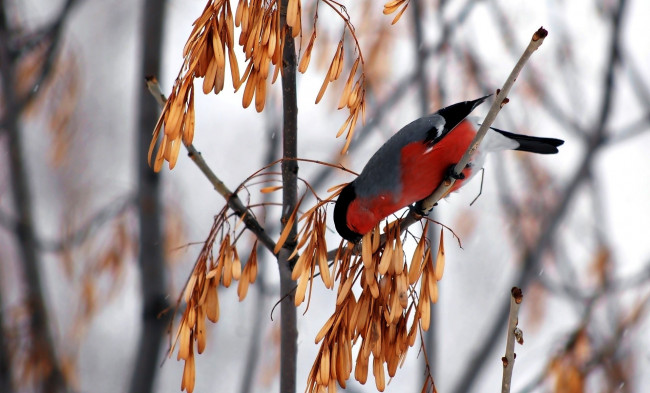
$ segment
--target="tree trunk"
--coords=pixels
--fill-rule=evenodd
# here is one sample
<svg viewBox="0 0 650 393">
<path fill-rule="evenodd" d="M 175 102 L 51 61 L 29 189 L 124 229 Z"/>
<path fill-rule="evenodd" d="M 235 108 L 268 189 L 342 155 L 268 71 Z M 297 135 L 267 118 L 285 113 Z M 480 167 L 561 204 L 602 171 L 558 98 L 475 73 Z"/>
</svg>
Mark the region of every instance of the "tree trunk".
<svg viewBox="0 0 650 393">
<path fill-rule="evenodd" d="M 24 108 L 19 107 L 20 98 L 14 89 L 16 78 L 15 62 L 16 58 L 9 48 L 11 29 L 5 10 L 5 5 L 0 1 L 0 70 L 2 81 L 2 102 L 4 107 L 2 123 L 8 142 L 8 161 L 11 189 L 16 218 L 15 229 L 17 243 L 17 252 L 26 285 L 25 305 L 29 313 L 30 361 L 38 368 L 34 371 L 43 373 L 37 376 L 36 389 L 45 392 L 61 392 L 66 390 L 66 383 L 57 360 L 52 337 L 49 330 L 49 320 L 45 303 L 40 268 L 40 257 L 38 253 L 32 210 L 32 197 L 27 170 L 26 158 L 23 154 L 23 143 L 19 120 L 20 114 Z"/>
<path fill-rule="evenodd" d="M 10 393 L 14 392 L 12 381 L 12 369 L 10 359 L 10 354 L 5 335 L 4 324 L 4 313 L 3 315 L 4 306 L 2 299 L 2 287 L 0 287 L 0 392 Z"/>
<path fill-rule="evenodd" d="M 295 44 L 291 34 L 291 28 L 286 26 L 286 11 L 288 0 L 283 0 L 281 8 L 281 28 L 285 35 L 284 41 L 282 66 L 283 126 L 283 159 L 282 165 L 283 193 L 282 228 L 286 225 L 289 217 L 296 207 L 297 201 L 297 183 L 298 165 L 296 160 L 297 154 L 297 117 L 296 68 L 297 62 L 295 50 Z M 296 308 L 293 302 L 293 296 L 286 296 L 281 302 L 281 354 L 280 393 L 294 393 L 296 389 L 297 340 L 297 321 Z M 278 262 L 280 274 L 280 289 L 283 296 L 293 292 L 296 283 L 291 278 L 292 263 L 288 258 L 295 247 L 296 223 L 294 223 L 288 238 L 278 256 Z"/>
<path fill-rule="evenodd" d="M 130 393 L 143 393 L 152 392 L 159 363 L 161 343 L 164 337 L 167 322 L 167 318 L 159 318 L 160 313 L 168 307 L 166 296 L 166 267 L 164 261 L 164 243 L 161 218 L 162 213 L 160 198 L 160 176 L 149 167 L 147 160 L 148 150 L 151 134 L 159 115 L 159 107 L 144 86 L 144 76 L 159 74 L 162 42 L 162 31 L 165 9 L 165 2 L 160 0 L 145 0 L 143 6 L 142 48 L 143 54 L 139 75 L 143 79 L 139 91 L 139 117 L 137 137 L 138 206 L 140 229 L 140 245 L 139 250 L 140 280 L 143 299 L 142 326 L 135 366 L 131 381 Z"/>
</svg>

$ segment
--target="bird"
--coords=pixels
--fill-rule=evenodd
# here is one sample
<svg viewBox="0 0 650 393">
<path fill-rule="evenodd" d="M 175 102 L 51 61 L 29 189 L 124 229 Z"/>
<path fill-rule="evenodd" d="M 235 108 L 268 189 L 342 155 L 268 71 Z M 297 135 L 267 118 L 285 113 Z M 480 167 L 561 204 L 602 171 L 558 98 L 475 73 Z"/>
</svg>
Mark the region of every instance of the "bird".
<svg viewBox="0 0 650 393">
<path fill-rule="evenodd" d="M 334 221 L 336 229 L 341 237 L 351 242 L 356 243 L 386 217 L 401 209 L 426 198 L 450 175 L 457 179 L 449 193 L 456 191 L 483 167 L 486 154 L 491 151 L 516 150 L 542 154 L 555 154 L 564 141 L 559 139 L 538 137 L 516 134 L 491 127 L 477 150 L 473 154 L 470 161 L 460 174 L 454 175 L 453 169 L 470 145 L 479 128 L 478 119 L 467 118 L 473 110 L 487 99 L 488 95 L 477 99 L 460 102 L 440 109 L 436 112 L 415 120 L 402 128 L 384 143 L 369 160 L 357 178 L 345 186 L 341 191 L 335 204 Z"/>
</svg>

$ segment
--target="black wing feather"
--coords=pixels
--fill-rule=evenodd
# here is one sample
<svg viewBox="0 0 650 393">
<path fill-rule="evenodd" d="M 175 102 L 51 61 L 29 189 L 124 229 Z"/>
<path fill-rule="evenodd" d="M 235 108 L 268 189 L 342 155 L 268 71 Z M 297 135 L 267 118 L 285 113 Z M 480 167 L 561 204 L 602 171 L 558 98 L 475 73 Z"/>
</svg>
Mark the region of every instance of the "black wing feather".
<svg viewBox="0 0 650 393">
<path fill-rule="evenodd" d="M 565 142 L 559 139 L 539 137 L 517 134 L 512 133 L 491 127 L 491 129 L 510 139 L 512 139 L 518 142 L 520 146 L 516 150 L 544 154 L 553 154 L 558 153 L 557 147 L 563 144 Z"/>
</svg>

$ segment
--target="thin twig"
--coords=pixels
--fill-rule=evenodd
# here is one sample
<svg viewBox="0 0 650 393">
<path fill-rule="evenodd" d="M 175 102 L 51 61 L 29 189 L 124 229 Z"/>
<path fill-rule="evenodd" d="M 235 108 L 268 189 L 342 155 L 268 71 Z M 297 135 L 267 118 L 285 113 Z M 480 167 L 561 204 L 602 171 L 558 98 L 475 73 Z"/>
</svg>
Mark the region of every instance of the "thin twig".
<svg viewBox="0 0 650 393">
<path fill-rule="evenodd" d="M 48 40 L 42 60 L 42 64 L 31 85 L 26 86 L 25 93 L 20 92 L 15 82 L 20 78 L 20 58 L 11 46 L 14 34 L 19 30 L 19 26 L 12 26 L 8 12 L 9 5 L 4 2 L 0 3 L 0 99 L 3 104 L 3 112 L 0 121 L 0 129 L 7 137 L 8 161 L 11 189 L 15 211 L 15 233 L 17 245 L 17 255 L 21 262 L 19 263 L 25 282 L 25 296 L 24 305 L 28 311 L 28 336 L 30 341 L 26 362 L 38 360 L 42 372 L 33 374 L 34 389 L 46 392 L 63 392 L 68 390 L 68 382 L 56 352 L 56 346 L 50 327 L 50 319 L 47 307 L 41 268 L 42 260 L 37 248 L 37 221 L 34 216 L 33 203 L 34 192 L 31 188 L 25 148 L 24 132 L 21 128 L 20 118 L 31 101 L 40 91 L 39 87 L 49 81 L 62 42 L 62 29 L 76 0 L 67 0 L 62 9 L 52 23 L 52 29 L 42 38 Z M 2 365 L 1 376 L 11 373 L 10 365 Z M 0 358 L 4 359 L 6 354 L 1 354 Z"/>
<path fill-rule="evenodd" d="M 258 262 L 259 270 L 255 286 L 253 321 L 247 352 L 244 369 L 241 379 L 241 384 L 240 393 L 251 393 L 254 389 L 255 376 L 260 362 L 260 352 L 262 340 L 263 320 L 266 305 L 267 285 L 265 275 L 267 264 L 263 261 L 270 256 L 266 253 L 258 254 Z M 273 136 L 280 131 L 279 121 L 273 111 L 265 111 L 267 123 L 266 138 L 267 155 L 263 158 L 264 162 L 273 162 L 278 155 L 279 145 L 279 139 Z M 273 223 L 267 220 L 264 224 L 268 231 L 273 233 Z M 269 203 L 271 198 L 271 194 L 265 194 L 263 203 Z M 268 98 L 266 104 L 270 104 Z"/>
<path fill-rule="evenodd" d="M 601 96 L 601 102 L 598 120 L 596 124 L 596 132 L 591 136 L 597 140 L 603 138 L 605 133 L 605 125 L 610 115 L 613 100 L 615 83 L 615 69 L 619 62 L 620 58 L 620 39 L 622 32 L 622 19 L 626 5 L 626 0 L 620 0 L 618 6 L 612 15 L 612 28 L 613 28 L 609 50 L 609 56 L 605 70 L 604 87 L 603 93 Z"/>
<path fill-rule="evenodd" d="M 524 251 L 522 267 L 514 280 L 520 287 L 525 288 L 536 275 L 536 269 L 546 248 L 550 243 L 554 234 L 579 187 L 587 177 L 597 150 L 606 144 L 604 133 L 605 124 L 611 113 L 611 106 L 607 99 L 603 97 L 600 112 L 601 116 L 593 134 L 587 144 L 585 154 L 576 171 L 561 194 L 561 199 L 552 212 L 546 215 L 541 226 L 540 234 L 535 245 Z M 476 380 L 475 376 L 479 374 L 479 370 L 485 364 L 485 360 L 493 350 L 494 340 L 500 333 L 508 314 L 508 308 L 500 308 L 491 326 L 484 330 L 488 332 L 476 351 L 475 355 L 468 363 L 467 372 L 460 376 L 458 386 L 450 391 L 457 392 L 464 392 L 469 391 Z M 604 85 L 608 87 L 604 94 L 609 94 L 613 91 L 614 81 L 608 78 L 614 73 L 606 72 Z M 609 67 L 614 67 L 617 63 L 617 50 L 611 49 Z M 614 24 L 621 24 L 621 10 L 613 15 Z M 618 39 L 612 39 L 611 45 L 618 45 Z M 616 26 L 613 31 L 619 31 Z M 622 1 L 620 7 L 625 6 Z"/>
<path fill-rule="evenodd" d="M 213 186 L 216 191 L 225 199 L 228 205 L 238 216 L 243 218 L 244 223 L 249 230 L 254 233 L 263 245 L 272 253 L 275 247 L 275 243 L 255 218 L 254 216 L 244 204 L 239 197 L 228 188 L 211 169 L 204 159 L 199 151 L 191 144 L 184 144 L 188 152 L 188 155 L 206 177 Z M 166 99 L 160 88 L 158 81 L 153 77 L 147 77 L 146 82 L 149 90 L 161 107 L 164 107 Z"/>
<path fill-rule="evenodd" d="M 618 131 L 609 133 L 610 137 L 608 137 L 608 146 L 618 143 L 626 141 L 632 138 L 636 137 L 650 130 L 650 112 L 648 112 L 641 117 L 642 118 L 636 120 L 625 126 L 621 127 Z"/>
<path fill-rule="evenodd" d="M 523 67 L 533 53 L 541 46 L 548 32 L 542 27 L 534 33 L 528 46 L 515 66 L 501 89 L 497 91 L 497 96 L 481 125 L 475 137 L 461 159 L 456 165 L 454 169 L 454 174 L 460 174 L 469 162 L 473 153 L 477 150 L 483 138 L 494 121 L 500 110 L 507 101 L 507 95 L 512 87 Z M 436 203 L 443 197 L 447 195 L 455 182 L 454 177 L 450 176 L 444 180 L 434 191 L 431 195 L 422 201 L 422 210 L 427 211 L 431 210 Z M 403 232 L 411 225 L 423 218 L 414 208 L 402 219 L 400 219 L 400 227 Z M 327 254 L 329 261 L 335 256 L 336 250 L 330 250 Z M 355 247 L 355 252 L 358 253 L 362 250 L 359 242 Z M 382 234 L 381 243 L 385 242 L 386 234 Z"/>
<path fill-rule="evenodd" d="M 550 243 L 560 223 L 579 188 L 587 178 L 597 151 L 606 144 L 607 140 L 604 136 L 605 125 L 611 114 L 611 106 L 606 99 L 602 99 L 601 107 L 599 113 L 605 111 L 608 115 L 600 118 L 593 133 L 590 137 L 586 147 L 586 151 L 576 171 L 561 194 L 561 198 L 554 210 L 545 216 L 542 223 L 540 234 L 534 246 L 524 251 L 521 267 L 517 276 L 514 280 L 520 287 L 525 288 L 536 275 L 536 269 L 539 264 L 543 254 Z M 468 363 L 467 371 L 459 379 L 458 386 L 451 392 L 464 392 L 469 391 L 476 380 L 475 376 L 479 374 L 480 370 L 493 348 L 494 340 L 500 333 L 502 325 L 507 318 L 508 308 L 502 308 L 498 312 L 492 325 L 486 329 L 487 333 L 475 355 Z M 610 85 L 607 81 L 603 84 L 610 87 L 604 94 L 608 94 L 613 91 L 614 79 Z M 621 23 L 620 13 L 616 13 L 613 19 L 615 23 Z M 613 56 L 609 63 L 609 67 L 614 67 L 617 62 Z M 612 45 L 618 45 L 619 40 L 612 40 Z M 611 50 L 610 54 L 617 54 L 616 50 Z M 606 73 L 607 80 L 610 73 Z M 620 6 L 625 5 L 622 1 Z"/>
<path fill-rule="evenodd" d="M 516 355 L 514 351 L 515 339 L 522 344 L 524 339 L 519 339 L 521 333 L 517 333 L 519 331 L 518 324 L 518 316 L 520 305 L 523 299 L 523 294 L 520 288 L 513 287 L 511 291 L 510 308 L 508 323 L 507 333 L 506 350 L 505 355 L 502 359 L 503 363 L 502 393 L 508 393 L 510 392 L 513 369 Z"/>
<path fill-rule="evenodd" d="M 461 173 L 469 162 L 472 155 L 478 148 L 485 135 L 503 106 L 507 101 L 507 96 L 522 69 L 530 57 L 541 45 L 547 35 L 547 31 L 543 28 L 539 28 L 533 35 L 529 44 L 510 74 L 503 86 L 498 93 L 488 113 L 482 123 L 470 146 L 456 165 L 453 172 L 457 175 Z M 450 176 L 428 197 L 423 201 L 422 206 L 425 211 L 429 210 L 443 197 L 448 194 L 455 182 L 454 178 Z"/>
<path fill-rule="evenodd" d="M 130 193 L 113 201 L 96 213 L 75 231 L 66 234 L 63 238 L 56 240 L 46 240 L 42 239 L 37 241 L 39 250 L 45 252 L 59 252 L 73 248 L 82 245 L 96 229 L 101 227 L 105 223 L 119 216 L 133 206 L 136 200 L 134 195 Z"/>
<path fill-rule="evenodd" d="M 49 41 L 47 49 L 43 57 L 41 68 L 32 85 L 34 89 L 28 89 L 25 95 L 19 98 L 18 105 L 20 108 L 24 108 L 31 103 L 47 80 L 51 75 L 56 62 L 62 35 L 64 25 L 75 6 L 78 0 L 66 0 L 65 4 L 57 17 L 48 29 L 47 33 L 41 36 L 42 41 L 46 40 Z"/>
<path fill-rule="evenodd" d="M 527 81 L 536 93 L 541 105 L 562 128 L 568 132 L 579 138 L 584 139 L 587 134 L 587 130 L 580 126 L 574 114 L 581 112 L 576 108 L 565 108 L 556 101 L 556 97 L 558 93 L 558 89 L 554 89 L 550 94 L 547 87 L 532 65 L 531 71 L 528 76 Z M 493 13 L 496 20 L 495 25 L 498 26 L 501 34 L 502 41 L 513 56 L 517 55 L 519 50 L 514 40 L 511 38 L 515 36 L 515 30 L 510 22 L 506 12 L 499 4 L 496 0 L 491 0 L 487 9 Z M 566 93 L 573 93 L 578 96 L 583 93 L 574 84 L 570 83 L 574 81 L 573 75 L 569 75 L 569 83 L 563 83 L 561 85 Z M 556 41 L 561 42 L 566 39 L 566 34 L 561 28 L 559 33 L 560 37 L 556 37 Z M 563 51 L 562 46 L 558 45 L 558 51 Z M 566 57 L 566 53 L 562 53 L 558 56 Z"/>
<path fill-rule="evenodd" d="M 4 211 L 0 210 L 0 226 L 4 227 L 7 230 L 12 232 L 16 230 L 16 219 L 14 216 L 4 212 Z"/>
<path fill-rule="evenodd" d="M 360 128 L 355 133 L 355 137 L 356 143 L 350 145 L 347 154 L 350 154 L 361 146 L 360 141 L 364 140 L 366 136 L 370 134 L 372 130 L 380 124 L 386 115 L 390 113 L 389 109 L 394 108 L 399 101 L 405 96 L 418 81 L 418 75 L 417 70 L 400 79 L 394 84 L 394 88 L 384 100 L 376 104 L 374 110 L 368 114 L 368 121 Z M 455 18 L 449 21 L 443 21 L 441 30 L 442 34 L 436 45 L 422 50 L 421 56 L 426 59 L 432 56 L 439 55 L 445 50 L 452 35 L 456 30 L 465 21 L 479 1 L 468 1 Z M 311 183 L 314 188 L 319 189 L 333 172 L 324 167 L 322 170 L 312 177 Z M 371 90 L 369 89 L 367 95 L 370 95 Z M 337 157 L 340 155 L 337 149 Z M 368 102 L 373 101 L 368 98 Z"/>
</svg>

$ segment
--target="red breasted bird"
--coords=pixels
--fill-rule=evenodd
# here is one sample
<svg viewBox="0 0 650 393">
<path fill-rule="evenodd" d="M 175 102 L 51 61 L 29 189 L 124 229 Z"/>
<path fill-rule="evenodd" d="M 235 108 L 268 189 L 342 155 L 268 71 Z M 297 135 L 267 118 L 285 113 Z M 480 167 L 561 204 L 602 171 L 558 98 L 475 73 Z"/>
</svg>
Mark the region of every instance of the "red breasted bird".
<svg viewBox="0 0 650 393">
<path fill-rule="evenodd" d="M 441 109 L 434 113 L 411 122 L 391 137 L 370 159 L 359 176 L 342 190 L 335 205 L 334 220 L 337 231 L 345 239 L 356 242 L 387 216 L 430 195 L 453 170 L 471 143 L 478 129 L 478 123 L 466 117 L 489 96 L 485 96 L 476 100 L 461 102 Z M 557 147 L 563 144 L 562 139 L 542 138 L 515 134 L 491 128 L 449 192 L 455 191 L 483 167 L 485 156 L 489 151 L 516 150 L 545 154 L 558 153 Z"/>
</svg>

